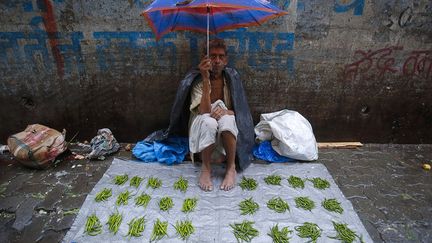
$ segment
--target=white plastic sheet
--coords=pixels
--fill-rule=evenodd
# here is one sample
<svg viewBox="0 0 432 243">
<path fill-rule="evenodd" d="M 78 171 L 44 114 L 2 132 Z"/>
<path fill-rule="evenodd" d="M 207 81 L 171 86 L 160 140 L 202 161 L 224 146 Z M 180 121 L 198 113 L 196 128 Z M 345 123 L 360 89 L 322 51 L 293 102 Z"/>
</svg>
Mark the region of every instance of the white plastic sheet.
<svg viewBox="0 0 432 243">
<path fill-rule="evenodd" d="M 238 175 L 238 183 L 242 176 L 252 177 L 258 181 L 258 188 L 254 191 L 244 191 L 238 186 L 227 192 L 217 189 L 211 192 L 202 192 L 197 185 L 200 168 L 191 164 L 183 164 L 172 166 L 167 166 L 159 164 L 145 164 L 137 162 L 115 159 L 110 167 L 87 197 L 73 225 L 63 240 L 65 242 L 148 242 L 153 228 L 153 223 L 158 218 L 163 221 L 168 221 L 168 236 L 158 242 L 184 242 L 177 236 L 173 226 L 177 220 L 191 219 L 196 231 L 187 242 L 237 242 L 229 224 L 242 222 L 244 220 L 251 220 L 255 222 L 254 226 L 259 232 L 259 236 L 253 239 L 252 242 L 271 242 L 271 238 L 267 234 L 272 226 L 278 223 L 280 228 L 287 226 L 293 231 L 291 242 L 306 242 L 307 240 L 297 236 L 294 227 L 307 222 L 316 223 L 323 231 L 317 242 L 339 242 L 327 237 L 336 235 L 331 221 L 349 224 L 348 227 L 362 236 L 365 242 L 373 242 L 353 209 L 351 204 L 343 195 L 328 172 L 324 165 L 315 163 L 301 164 L 253 164 L 243 173 Z M 146 209 L 134 205 L 134 197 L 129 200 L 129 204 L 115 207 L 116 196 L 127 189 L 137 194 L 145 192 L 151 195 L 152 199 Z M 314 189 L 312 182 L 305 182 L 305 189 L 295 189 L 289 186 L 287 178 L 292 175 L 304 178 L 320 177 L 329 181 L 331 185 L 327 190 Z M 142 237 L 129 239 L 126 235 L 128 231 L 128 222 L 135 217 L 146 215 L 146 226 Z M 103 232 L 96 236 L 89 236 L 84 233 L 84 229 L 87 217 L 95 212 L 103 225 Z M 117 209 L 123 214 L 123 220 L 119 232 L 115 235 L 109 233 L 106 223 L 109 215 Z M 137 190 L 128 185 L 130 180 L 121 186 L 113 185 L 113 177 L 126 173 L 131 178 L 136 175 L 145 178 Z M 284 213 L 277 213 L 267 208 L 266 202 L 275 196 L 279 196 L 288 202 L 291 211 Z M 238 203 L 251 196 L 260 206 L 256 214 L 244 216 L 240 214 Z M 337 198 L 344 210 L 343 214 L 329 212 L 321 207 L 321 202 L 326 198 Z M 294 197 L 307 196 L 315 202 L 316 208 L 308 211 L 295 207 Z M 197 196 L 198 202 L 195 212 L 187 214 L 181 212 L 183 199 Z M 158 200 L 164 196 L 171 196 L 175 206 L 168 212 L 161 212 L 158 207 Z M 113 189 L 113 195 L 108 201 L 99 203 L 94 201 L 95 195 L 105 187 Z M 173 189 L 173 184 L 181 175 L 189 181 L 189 187 L 186 194 Z M 160 178 L 163 182 L 162 187 L 155 190 L 146 188 L 147 179 L 152 176 Z M 265 176 L 277 174 L 283 178 L 280 186 L 269 186 L 264 181 Z M 221 184 L 223 173 L 223 168 L 216 167 L 213 173 L 213 180 L 216 189 Z"/>
<path fill-rule="evenodd" d="M 280 155 L 299 160 L 310 161 L 318 159 L 318 148 L 312 127 L 306 118 L 305 119 L 302 115 L 295 111 L 285 109 L 277 112 L 261 114 L 260 121 L 255 128 L 255 132 L 257 139 L 262 141 L 271 140 L 273 149 Z"/>
</svg>

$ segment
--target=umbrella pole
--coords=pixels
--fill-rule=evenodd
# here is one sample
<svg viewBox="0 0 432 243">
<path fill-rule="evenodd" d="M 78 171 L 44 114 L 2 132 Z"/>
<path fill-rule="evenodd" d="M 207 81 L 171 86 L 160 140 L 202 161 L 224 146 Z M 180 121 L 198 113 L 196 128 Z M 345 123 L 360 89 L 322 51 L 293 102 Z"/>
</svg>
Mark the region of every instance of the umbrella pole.
<svg viewBox="0 0 432 243">
<path fill-rule="evenodd" d="M 207 57 L 209 57 L 209 22 L 210 8 L 211 7 L 207 6 Z"/>
</svg>

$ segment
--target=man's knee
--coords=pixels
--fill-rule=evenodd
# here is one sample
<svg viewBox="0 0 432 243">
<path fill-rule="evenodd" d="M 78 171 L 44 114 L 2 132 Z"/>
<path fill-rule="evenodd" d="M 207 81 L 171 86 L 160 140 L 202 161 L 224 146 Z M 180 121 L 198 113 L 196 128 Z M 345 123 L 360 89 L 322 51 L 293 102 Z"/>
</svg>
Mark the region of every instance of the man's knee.
<svg viewBox="0 0 432 243">
<path fill-rule="evenodd" d="M 226 115 L 219 119 L 218 123 L 219 131 L 223 132 L 222 133 L 222 137 L 223 136 L 225 135 L 223 134 L 227 132 L 233 135 L 236 140 L 237 134 L 238 136 L 238 131 L 234 115 Z"/>
<path fill-rule="evenodd" d="M 212 130 L 216 131 L 218 128 L 218 124 L 217 120 L 211 117 L 205 117 L 203 120 L 203 128 L 207 129 L 208 130 Z"/>
</svg>

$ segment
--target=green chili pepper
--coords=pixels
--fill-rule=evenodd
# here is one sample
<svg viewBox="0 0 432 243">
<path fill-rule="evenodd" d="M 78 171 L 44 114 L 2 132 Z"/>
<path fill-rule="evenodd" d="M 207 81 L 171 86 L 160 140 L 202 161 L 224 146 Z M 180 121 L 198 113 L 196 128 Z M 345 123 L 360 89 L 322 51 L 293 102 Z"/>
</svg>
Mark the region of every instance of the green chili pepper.
<svg viewBox="0 0 432 243">
<path fill-rule="evenodd" d="M 300 226 L 296 226 L 295 229 L 298 233 L 297 235 L 302 238 L 309 238 L 311 239 L 313 243 L 316 243 L 317 240 L 321 235 L 322 230 L 317 225 L 313 223 L 305 222 L 304 224 Z"/>
<path fill-rule="evenodd" d="M 242 201 L 239 205 L 241 211 L 241 215 L 245 215 L 248 214 L 252 215 L 253 214 L 259 209 L 259 205 L 255 202 L 253 200 L 251 196 L 250 198 Z"/>
<path fill-rule="evenodd" d="M 139 206 L 147 207 L 148 204 L 151 199 L 151 196 L 147 194 L 143 193 L 135 199 L 135 203 L 138 207 Z"/>
<path fill-rule="evenodd" d="M 85 231 L 88 235 L 93 236 L 97 235 L 101 233 L 102 233 L 102 226 L 96 214 L 92 214 L 92 215 L 88 217 L 86 223 L 85 227 Z"/>
<path fill-rule="evenodd" d="M 303 190 L 304 186 L 304 182 L 301 178 L 294 176 L 290 176 L 288 179 L 289 184 L 294 188 L 302 188 Z"/>
<path fill-rule="evenodd" d="M 129 223 L 128 222 L 129 228 L 127 236 L 129 236 L 129 238 L 133 236 L 134 237 L 140 237 L 145 228 L 145 218 L 144 216 L 140 218 L 136 218 L 132 219 Z"/>
<path fill-rule="evenodd" d="M 162 183 L 163 182 L 159 179 L 155 177 L 150 177 L 148 180 L 147 188 L 150 187 L 154 189 L 156 189 L 160 187 L 161 187 Z"/>
<path fill-rule="evenodd" d="M 272 176 L 268 176 L 263 180 L 269 185 L 281 185 L 281 178 L 282 180 L 281 176 L 277 175 L 270 175 Z"/>
<path fill-rule="evenodd" d="M 288 211 L 290 210 L 289 207 L 288 203 L 281 198 L 279 197 L 275 198 L 270 199 L 267 203 L 267 206 L 268 208 L 273 210 L 279 213 L 283 213 L 288 210 Z"/>
<path fill-rule="evenodd" d="M 323 203 L 322 201 L 322 206 L 327 210 L 333 212 L 335 212 L 341 214 L 343 213 L 343 208 L 341 207 L 339 202 L 335 199 L 324 199 Z"/>
<path fill-rule="evenodd" d="M 95 200 L 97 202 L 105 201 L 110 197 L 112 196 L 112 189 L 104 188 L 103 190 L 96 195 Z"/>
<path fill-rule="evenodd" d="M 195 229 L 190 220 L 185 220 L 187 221 L 177 221 L 174 227 L 176 230 L 178 236 L 183 240 L 187 240 L 195 231 Z"/>
<path fill-rule="evenodd" d="M 172 199 L 169 197 L 163 197 L 159 202 L 159 207 L 161 211 L 167 211 L 173 207 L 174 205 Z"/>
<path fill-rule="evenodd" d="M 188 213 L 194 211 L 195 208 L 198 200 L 197 198 L 188 198 L 186 199 L 185 199 L 183 204 L 182 209 L 181 211 L 185 213 Z"/>
<path fill-rule="evenodd" d="M 117 198 L 116 204 L 117 206 L 122 205 L 120 204 L 127 205 L 128 203 L 128 199 L 132 198 L 131 197 L 130 193 L 127 189 L 125 192 L 119 194 Z"/>
<path fill-rule="evenodd" d="M 298 197 L 296 198 L 295 199 L 296 207 L 299 208 L 303 208 L 303 209 L 311 211 L 314 207 L 315 209 L 315 203 L 307 197 Z"/>
<path fill-rule="evenodd" d="M 361 241 L 363 240 L 353 231 L 347 227 L 347 224 L 345 224 L 333 222 L 334 229 L 336 230 L 337 234 L 337 235 L 333 237 L 328 237 L 335 239 L 340 240 L 346 243 L 352 243 L 357 237 Z"/>
<path fill-rule="evenodd" d="M 174 184 L 174 189 L 179 190 L 183 192 L 187 192 L 186 191 L 188 187 L 188 180 L 184 179 L 181 175 L 180 177 Z"/>
<path fill-rule="evenodd" d="M 248 191 L 255 190 L 257 188 L 258 184 L 255 179 L 251 178 L 247 178 L 243 176 L 242 179 L 242 180 L 239 185 L 244 190 L 250 190 Z"/>
<path fill-rule="evenodd" d="M 253 226 L 252 226 L 254 223 L 255 222 L 246 220 L 241 223 L 237 223 L 231 224 L 230 225 L 233 230 L 233 233 L 239 243 L 241 241 L 251 242 L 251 240 L 255 237 L 259 235 L 259 233 L 257 229 L 253 228 Z"/>
<path fill-rule="evenodd" d="M 160 240 L 165 236 L 167 235 L 167 231 L 168 223 L 167 221 L 163 222 L 158 219 L 157 219 L 154 224 L 153 230 L 150 241 Z"/>
<path fill-rule="evenodd" d="M 135 186 L 133 187 L 138 188 L 140 184 L 143 179 L 143 178 L 136 176 L 135 176 L 131 179 L 130 183 L 130 186 Z"/>
<path fill-rule="evenodd" d="M 315 188 L 323 190 L 330 187 L 330 183 L 326 180 L 321 178 L 315 178 L 311 179 L 308 179 L 312 182 L 313 182 Z"/>
<path fill-rule="evenodd" d="M 123 218 L 123 217 L 117 210 L 117 212 L 110 215 L 107 223 L 109 231 L 115 234 L 117 233 Z"/>
<path fill-rule="evenodd" d="M 128 175 L 126 174 L 122 175 L 119 175 L 115 176 L 114 181 L 115 184 L 118 185 L 123 185 L 128 179 Z"/>
<path fill-rule="evenodd" d="M 269 233 L 267 234 L 273 239 L 273 243 L 288 243 L 291 237 L 288 236 L 288 234 L 292 234 L 290 233 L 294 232 L 287 227 L 283 227 L 280 231 L 277 224 L 271 228 Z"/>
</svg>

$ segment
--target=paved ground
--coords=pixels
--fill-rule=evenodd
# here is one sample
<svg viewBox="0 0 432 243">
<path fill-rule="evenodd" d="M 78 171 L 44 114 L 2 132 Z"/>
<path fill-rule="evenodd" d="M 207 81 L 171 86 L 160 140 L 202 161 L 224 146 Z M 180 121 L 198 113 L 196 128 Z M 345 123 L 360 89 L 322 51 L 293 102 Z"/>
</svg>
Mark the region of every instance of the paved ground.
<svg viewBox="0 0 432 243">
<path fill-rule="evenodd" d="M 421 168 L 421 164 L 432 160 L 432 145 L 381 145 L 369 144 L 359 149 L 329 149 L 321 150 L 319 162 L 325 164 L 346 197 L 350 200 L 372 238 L 376 242 L 432 242 L 432 171 L 426 171 Z M 107 169 L 113 158 L 109 157 L 103 161 L 94 161 L 65 159 L 56 166 L 46 170 L 35 170 L 24 168 L 15 162 L 7 155 L 0 155 L 0 242 L 60 242 L 72 224 L 85 198 Z M 130 152 L 122 151 L 114 156 L 125 158 L 131 158 Z M 76 148 L 72 151 L 80 152 L 80 148 Z"/>
</svg>

